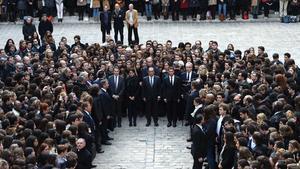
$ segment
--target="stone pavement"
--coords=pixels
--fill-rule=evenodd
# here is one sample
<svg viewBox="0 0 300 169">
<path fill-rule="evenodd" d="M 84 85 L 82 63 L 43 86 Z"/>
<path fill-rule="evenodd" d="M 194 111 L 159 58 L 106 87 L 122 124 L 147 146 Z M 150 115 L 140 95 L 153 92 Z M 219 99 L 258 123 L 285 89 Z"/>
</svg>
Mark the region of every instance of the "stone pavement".
<svg viewBox="0 0 300 169">
<path fill-rule="evenodd" d="M 153 124 L 149 127 L 145 126 L 146 122 L 145 117 L 137 119 L 137 127 L 129 127 L 127 119 L 123 117 L 122 128 L 118 128 L 113 132 L 109 133 L 110 136 L 114 138 L 111 146 L 103 146 L 104 153 L 96 156 L 94 163 L 100 169 L 191 169 L 193 162 L 190 152 L 191 151 L 185 148 L 191 144 L 185 141 L 189 135 L 189 127 L 182 126 L 181 122 L 178 123 L 176 128 L 171 127 L 167 129 L 167 122 L 166 118 L 161 118 L 159 121 L 159 127 L 154 127 Z"/>
<path fill-rule="evenodd" d="M 261 45 L 265 46 L 267 52 L 271 54 L 275 52 L 279 53 L 282 59 L 283 53 L 290 52 L 298 64 L 300 64 L 300 60 L 297 53 L 300 51 L 300 23 L 290 24 L 285 24 L 277 22 L 269 22 L 266 19 L 266 22 L 233 22 L 227 21 L 222 23 L 218 22 L 194 22 L 190 21 L 184 22 L 183 21 L 177 22 L 168 21 L 162 22 L 142 22 L 139 27 L 140 43 L 144 43 L 148 40 L 157 40 L 163 43 L 170 38 L 176 46 L 180 42 L 193 42 L 197 40 L 201 40 L 204 48 L 207 48 L 209 40 L 217 40 L 219 43 L 220 49 L 224 50 L 229 43 L 233 43 L 236 49 L 245 50 L 252 46 L 256 48 Z M 75 23 L 65 23 L 61 24 L 57 23 L 54 24 L 54 39 L 58 42 L 63 35 L 68 38 L 70 44 L 72 44 L 74 35 L 81 34 L 82 42 L 87 43 L 101 42 L 100 23 L 80 22 Z M 0 47 L 4 47 L 5 43 L 8 38 L 13 38 L 17 44 L 22 37 L 22 24 L 0 24 Z M 124 27 L 124 36 L 125 44 L 127 44 L 127 29 Z M 114 34 L 112 30 L 111 32 L 112 36 Z"/>
</svg>

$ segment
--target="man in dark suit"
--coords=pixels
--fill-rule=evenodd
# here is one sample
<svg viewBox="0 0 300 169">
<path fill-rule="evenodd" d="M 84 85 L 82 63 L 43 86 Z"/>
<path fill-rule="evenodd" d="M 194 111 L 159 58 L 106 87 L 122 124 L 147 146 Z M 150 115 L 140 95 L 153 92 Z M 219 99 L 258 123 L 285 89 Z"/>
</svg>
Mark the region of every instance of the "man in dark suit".
<svg viewBox="0 0 300 169">
<path fill-rule="evenodd" d="M 167 127 L 170 127 L 172 124 L 173 121 L 173 127 L 176 127 L 177 118 L 177 114 L 178 104 L 180 100 L 181 93 L 181 82 L 180 78 L 174 75 L 174 68 L 172 67 L 170 67 L 168 71 L 168 77 L 167 77 L 163 80 L 162 89 L 162 95 L 167 107 L 167 115 L 168 123 Z"/>
<path fill-rule="evenodd" d="M 112 15 L 114 23 L 113 26 L 114 24 L 114 37 L 116 44 L 118 41 L 118 33 L 120 33 L 121 44 L 122 43 L 123 45 L 124 34 L 123 36 L 124 22 L 125 14 L 123 10 L 121 9 L 119 4 L 117 2 L 115 5 L 115 9 Z"/>
<path fill-rule="evenodd" d="M 197 79 L 198 75 L 193 71 L 192 72 L 193 68 L 193 64 L 191 62 L 187 62 L 185 67 L 186 69 L 186 71 L 181 73 L 180 77 L 182 81 L 183 90 L 184 94 L 188 94 L 191 88 L 191 82 Z"/>
<path fill-rule="evenodd" d="M 83 138 L 79 138 L 76 142 L 76 152 L 77 156 L 78 156 L 76 169 L 89 169 L 97 167 L 93 165 L 92 164 L 92 154 L 87 150 L 86 146 L 86 142 Z"/>
<path fill-rule="evenodd" d="M 153 67 L 154 71 L 154 75 L 159 76 L 160 72 L 158 68 L 154 65 L 153 60 L 153 58 L 151 57 L 147 57 L 146 60 L 146 67 L 142 68 L 142 76 L 143 78 L 147 76 L 148 74 L 148 69 L 151 67 Z"/>
<path fill-rule="evenodd" d="M 148 76 L 144 77 L 143 80 L 142 97 L 146 104 L 146 114 L 147 122 L 146 127 L 150 126 L 151 122 L 151 115 L 153 118 L 155 126 L 158 126 L 158 111 L 157 113 L 158 102 L 160 99 L 160 89 L 161 91 L 160 83 L 160 79 L 159 77 L 154 75 L 154 69 L 153 67 L 149 67 L 148 72 Z"/>
<path fill-rule="evenodd" d="M 191 153 L 193 157 L 194 160 L 193 169 L 202 169 L 202 167 L 204 159 L 205 158 L 207 153 L 206 154 L 207 149 L 206 146 L 207 142 L 207 138 L 205 130 L 203 126 L 204 120 L 203 116 L 200 114 L 196 114 L 195 118 L 195 122 L 196 124 L 192 130 L 192 140 Z"/>
<path fill-rule="evenodd" d="M 106 40 L 106 34 L 110 35 L 111 25 L 111 14 L 109 10 L 108 11 L 108 6 L 105 5 L 103 9 L 103 12 L 100 13 L 101 28 L 102 36 L 102 42 L 104 43 Z"/>
<path fill-rule="evenodd" d="M 101 132 L 102 140 L 101 139 L 102 144 L 107 145 L 111 145 L 111 143 L 109 141 L 109 140 L 114 140 L 108 136 L 107 129 L 109 120 L 111 120 L 112 116 L 112 108 L 113 100 L 107 91 L 109 87 L 109 84 L 107 80 L 106 79 L 102 79 L 100 83 L 101 87 L 99 97 L 100 103 L 101 105 L 102 106 L 98 107 L 102 109 L 96 111 L 102 114 L 98 116 L 102 116 L 100 124 L 101 128 Z M 98 108 L 97 106 L 96 108 Z"/>
<path fill-rule="evenodd" d="M 191 89 L 190 93 L 187 97 L 185 108 L 185 116 L 186 122 L 185 126 L 191 125 L 192 124 L 192 120 L 191 113 L 193 112 L 194 108 L 193 102 L 195 98 L 199 96 L 199 93 L 197 89 L 198 87 L 198 83 L 197 81 L 193 81 L 191 84 Z"/>
<path fill-rule="evenodd" d="M 91 114 L 92 108 L 92 107 L 91 103 L 87 102 L 85 102 L 82 104 L 83 112 L 83 121 L 88 125 L 89 129 L 89 133 L 93 135 L 94 137 L 95 135 L 96 125 L 94 119 L 93 119 Z"/>
<path fill-rule="evenodd" d="M 108 78 L 109 86 L 109 90 L 111 95 L 113 99 L 113 107 L 112 105 L 114 120 L 114 127 L 116 124 L 116 119 L 119 127 L 121 127 L 122 113 L 122 105 L 125 86 L 124 78 L 120 77 L 119 73 L 120 71 L 118 67 L 115 67 L 112 75 Z M 117 119 L 116 118 L 117 116 Z"/>
</svg>

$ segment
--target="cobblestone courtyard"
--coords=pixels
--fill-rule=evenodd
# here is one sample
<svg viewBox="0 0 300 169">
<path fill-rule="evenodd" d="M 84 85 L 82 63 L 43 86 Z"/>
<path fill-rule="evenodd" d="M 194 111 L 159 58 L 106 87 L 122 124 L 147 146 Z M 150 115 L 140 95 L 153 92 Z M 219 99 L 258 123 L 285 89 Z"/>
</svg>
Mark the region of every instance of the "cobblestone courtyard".
<svg viewBox="0 0 300 169">
<path fill-rule="evenodd" d="M 170 22 L 160 22 L 156 23 L 150 22 L 142 22 L 139 27 L 140 41 L 142 43 L 149 39 L 164 42 L 170 38 L 175 46 L 180 42 L 193 42 L 196 40 L 201 40 L 205 50 L 209 40 L 215 40 L 219 42 L 220 49 L 223 50 L 230 43 L 234 44 L 235 48 L 244 50 L 252 46 L 256 48 L 261 45 L 265 46 L 267 52 L 271 54 L 277 51 L 281 56 L 282 61 L 282 54 L 289 51 L 298 64 L 300 64 L 299 52 L 300 50 L 300 24 L 283 24 L 276 22 L 261 22 L 257 23 L 249 22 L 240 22 L 232 23 L 228 22 L 222 23 L 194 22 L 180 22 L 176 23 Z M 114 138 L 112 146 L 103 146 L 105 153 L 97 155 L 94 163 L 101 169 L 187 169 L 192 167 L 192 158 L 189 150 L 185 148 L 190 144 L 186 142 L 190 128 L 181 126 L 181 122 L 179 122 L 177 128 L 166 128 L 166 117 L 159 120 L 160 127 L 145 127 L 146 122 L 144 118 L 138 118 L 138 127 L 128 127 L 128 120 L 123 118 L 123 128 L 118 128 L 109 135 Z M 82 23 L 67 23 L 59 24 L 55 23 L 54 28 L 54 37 L 57 43 L 62 36 L 67 37 L 69 44 L 73 44 L 73 36 L 79 34 L 83 43 L 92 43 L 101 41 L 100 24 L 86 23 Z M 3 48 L 8 38 L 13 38 L 17 44 L 22 37 L 22 24 L 0 24 L 0 48 Z M 127 29 L 125 29 L 125 42 L 127 45 Z"/>
</svg>

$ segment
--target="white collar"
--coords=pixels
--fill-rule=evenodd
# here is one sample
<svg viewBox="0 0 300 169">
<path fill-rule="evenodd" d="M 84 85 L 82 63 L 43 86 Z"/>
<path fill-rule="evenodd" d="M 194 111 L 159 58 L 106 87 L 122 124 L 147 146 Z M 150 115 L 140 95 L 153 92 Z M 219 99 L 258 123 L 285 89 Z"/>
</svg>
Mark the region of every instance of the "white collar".
<svg viewBox="0 0 300 169">
<path fill-rule="evenodd" d="M 106 92 L 106 89 L 102 88 L 101 89 Z"/>
</svg>

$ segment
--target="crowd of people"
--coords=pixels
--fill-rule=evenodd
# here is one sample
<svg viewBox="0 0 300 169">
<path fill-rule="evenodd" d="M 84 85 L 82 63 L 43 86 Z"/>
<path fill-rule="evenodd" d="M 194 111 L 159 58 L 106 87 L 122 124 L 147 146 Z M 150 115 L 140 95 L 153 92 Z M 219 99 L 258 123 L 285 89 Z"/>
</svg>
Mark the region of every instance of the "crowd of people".
<svg viewBox="0 0 300 169">
<path fill-rule="evenodd" d="M 226 19 L 235 20 L 236 16 L 241 17 L 244 19 L 249 19 L 249 15 L 252 14 L 254 19 L 258 19 L 258 15 L 262 15 L 267 19 L 269 16 L 269 11 L 271 10 L 279 12 L 281 18 L 290 15 L 299 19 L 298 17 L 300 10 L 300 4 L 299 0 L 218 0 L 115 0 L 112 1 L 108 0 L 1 0 L 0 17 L 1 21 L 6 21 L 15 22 L 17 18 L 23 19 L 24 16 L 41 17 L 42 13 L 46 13 L 50 17 L 56 17 L 59 22 L 63 22 L 63 17 L 66 13 L 71 16 L 75 15 L 79 16 L 79 20 L 83 20 L 84 15 L 91 18 L 99 19 L 100 12 L 104 11 L 106 5 L 111 12 L 113 12 L 115 3 L 119 4 L 123 10 L 127 10 L 130 3 L 132 3 L 142 15 L 144 15 L 149 21 L 153 18 L 156 20 L 161 18 L 168 19 L 170 14 L 173 21 L 179 20 L 181 15 L 183 20 L 185 20 L 190 16 L 194 20 L 198 19 L 202 20 L 209 19 L 215 19 L 217 15 L 221 21 Z M 200 17 L 196 18 L 198 14 Z"/>
<path fill-rule="evenodd" d="M 137 127 L 137 116 L 146 117 L 146 127 L 159 127 L 161 117 L 167 116 L 167 127 L 172 127 L 175 131 L 179 120 L 185 121 L 185 127 L 190 126 L 190 137 L 186 140 L 192 143 L 190 148 L 194 161 L 193 169 L 201 169 L 205 160 L 209 169 L 253 168 L 258 169 L 298 169 L 300 154 L 300 127 L 300 98 L 299 94 L 300 70 L 290 53 L 286 53 L 282 56 L 276 53 L 268 54 L 263 46 L 256 48 L 251 47 L 242 51 L 229 44 L 226 49 L 219 49 L 217 41 L 210 41 L 207 49 L 203 49 L 201 41 L 181 43 L 174 45 L 171 40 L 161 42 L 150 40 L 141 45 L 136 39 L 125 46 L 121 41 L 115 41 L 109 36 L 105 36 L 104 43 L 89 44 L 82 42 L 79 35 L 74 36 L 74 42 L 70 43 L 65 36 L 56 41 L 52 36 L 53 26 L 46 15 L 42 15 L 38 29 L 31 23 L 32 19 L 27 17 L 23 30 L 24 39 L 17 43 L 12 39 L 8 39 L 4 48 L 0 50 L 0 93 L 1 97 L 0 122 L 0 166 L 5 169 L 9 167 L 15 169 L 24 168 L 69 168 L 84 169 L 97 167 L 92 162 L 97 153 L 105 153 L 102 149 L 103 145 L 112 145 L 109 133 L 124 125 L 124 120 L 128 117 L 129 127 Z M 127 23 L 134 28 L 137 23 L 133 20 L 137 14 L 131 4 L 127 12 Z M 107 22 L 108 14 L 104 14 L 104 22 Z M 284 57 L 284 62 L 280 61 L 280 57 Z"/>
</svg>

